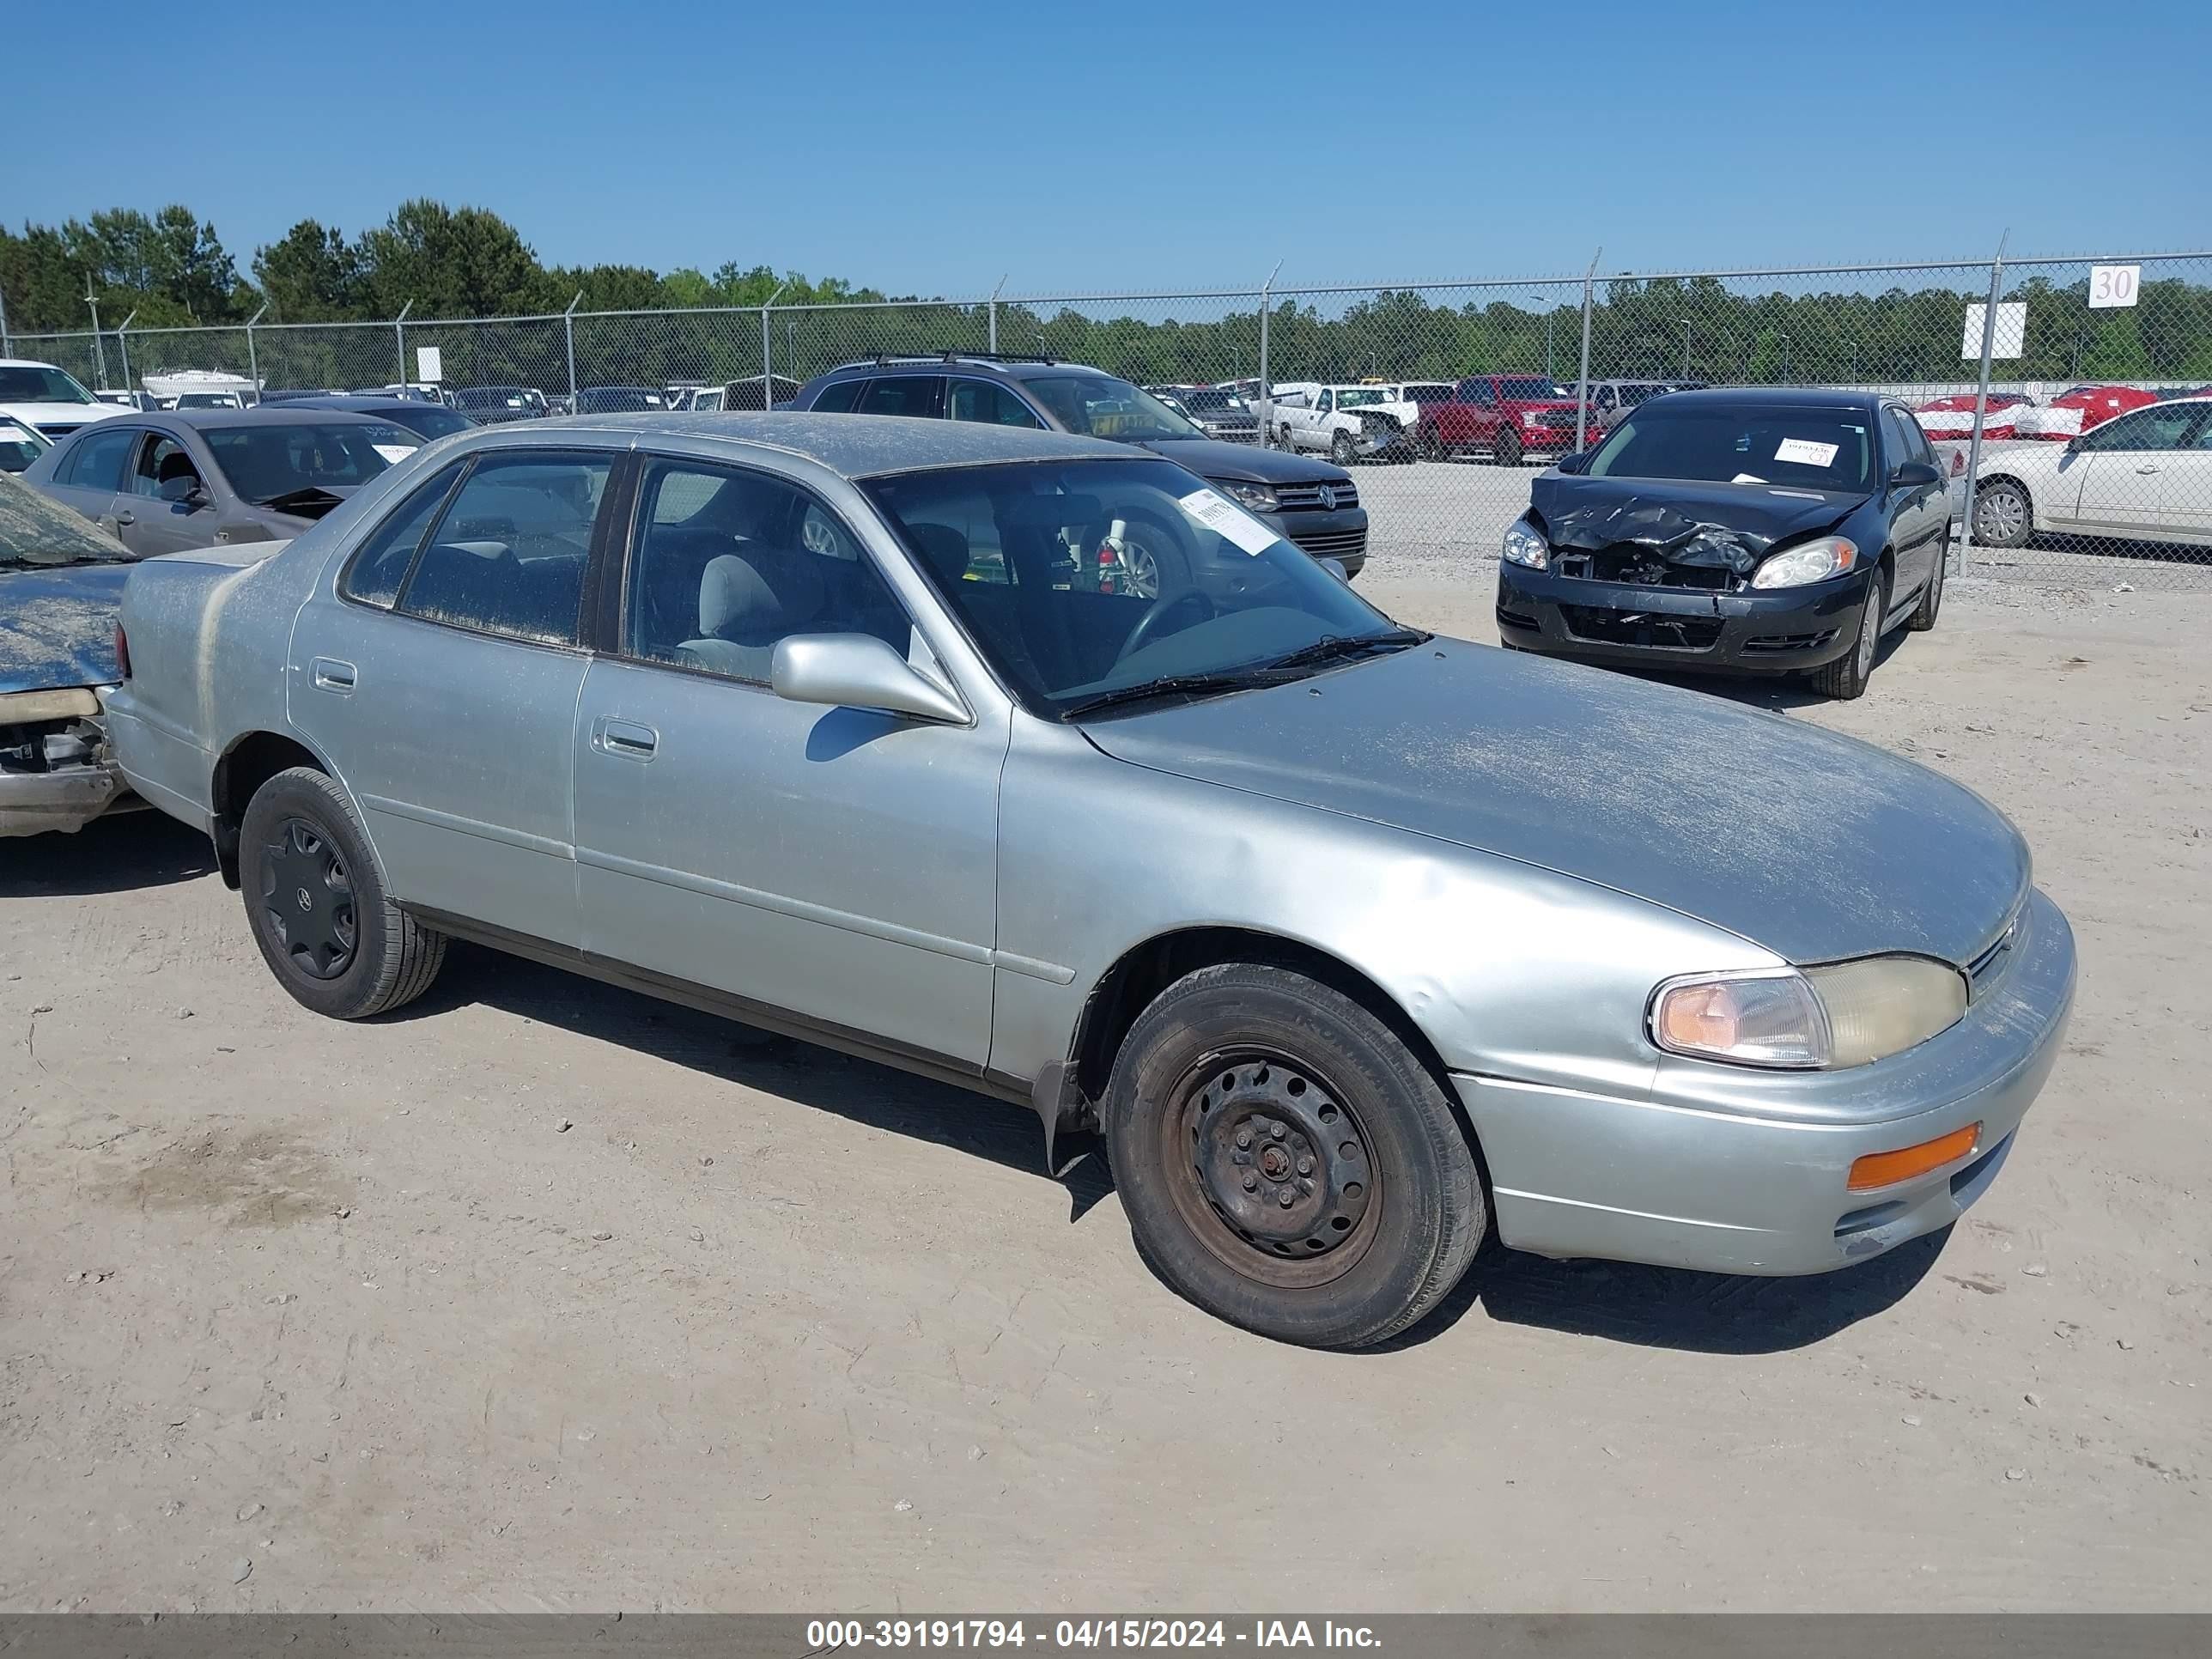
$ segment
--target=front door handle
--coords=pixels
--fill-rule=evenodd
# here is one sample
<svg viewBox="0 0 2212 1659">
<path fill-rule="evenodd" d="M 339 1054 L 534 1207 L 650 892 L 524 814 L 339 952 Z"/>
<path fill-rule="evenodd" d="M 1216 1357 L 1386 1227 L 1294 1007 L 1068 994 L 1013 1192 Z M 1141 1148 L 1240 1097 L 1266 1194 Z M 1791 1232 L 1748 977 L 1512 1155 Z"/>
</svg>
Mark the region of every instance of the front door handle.
<svg viewBox="0 0 2212 1659">
<path fill-rule="evenodd" d="M 115 515 L 115 523 L 119 526 L 126 526 L 135 524 L 135 514 L 128 511 L 123 511 Z"/>
<path fill-rule="evenodd" d="M 2135 470 L 2140 475 L 2149 475 L 2155 474 L 2160 471 L 2160 467 L 2154 464 L 2148 464 L 2136 466 Z"/>
<path fill-rule="evenodd" d="M 650 761 L 657 752 L 658 732 L 649 726 L 609 716 L 599 716 L 593 724 L 592 744 L 604 753 L 620 757 L 641 761 Z"/>
<path fill-rule="evenodd" d="M 313 658 L 311 666 L 313 681 L 317 689 L 343 695 L 350 694 L 356 684 L 357 669 L 353 663 L 325 657 Z"/>
</svg>

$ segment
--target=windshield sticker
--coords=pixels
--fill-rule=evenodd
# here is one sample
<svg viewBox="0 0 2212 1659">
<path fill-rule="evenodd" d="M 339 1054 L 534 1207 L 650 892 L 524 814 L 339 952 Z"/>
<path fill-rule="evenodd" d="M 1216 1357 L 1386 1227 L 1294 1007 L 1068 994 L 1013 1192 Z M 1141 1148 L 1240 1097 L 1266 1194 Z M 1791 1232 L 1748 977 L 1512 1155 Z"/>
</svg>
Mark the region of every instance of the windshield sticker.
<svg viewBox="0 0 2212 1659">
<path fill-rule="evenodd" d="M 1826 468 L 1832 464 L 1840 447 L 1835 444 L 1790 438 L 1780 441 L 1774 459 L 1778 461 Z"/>
<path fill-rule="evenodd" d="M 411 454 L 417 446 L 400 445 L 373 444 L 372 447 L 386 463 L 395 465 Z"/>
<path fill-rule="evenodd" d="M 1182 510 L 1200 526 L 1221 536 L 1253 556 L 1257 556 L 1279 538 L 1277 533 L 1220 494 L 1210 489 L 1203 489 L 1178 499 Z"/>
<path fill-rule="evenodd" d="M 1735 476 L 1731 482 L 1736 484 L 1760 484 L 1768 482 L 1762 477 L 1745 472 L 1741 472 Z"/>
</svg>

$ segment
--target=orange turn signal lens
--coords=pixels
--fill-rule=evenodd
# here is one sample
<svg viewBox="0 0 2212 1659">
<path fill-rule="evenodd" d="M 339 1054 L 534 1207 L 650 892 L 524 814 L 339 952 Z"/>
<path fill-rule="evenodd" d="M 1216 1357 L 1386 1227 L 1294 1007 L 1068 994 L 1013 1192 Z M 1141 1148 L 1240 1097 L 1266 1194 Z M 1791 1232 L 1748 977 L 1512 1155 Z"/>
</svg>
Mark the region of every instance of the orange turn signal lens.
<svg viewBox="0 0 2212 1659">
<path fill-rule="evenodd" d="M 1983 1125 L 1978 1121 L 1940 1137 L 1907 1148 L 1866 1155 L 1856 1159 L 1850 1169 L 1847 1183 L 1849 1191 L 1862 1192 L 1888 1187 L 1928 1173 L 1971 1154 L 1978 1146 Z"/>
</svg>

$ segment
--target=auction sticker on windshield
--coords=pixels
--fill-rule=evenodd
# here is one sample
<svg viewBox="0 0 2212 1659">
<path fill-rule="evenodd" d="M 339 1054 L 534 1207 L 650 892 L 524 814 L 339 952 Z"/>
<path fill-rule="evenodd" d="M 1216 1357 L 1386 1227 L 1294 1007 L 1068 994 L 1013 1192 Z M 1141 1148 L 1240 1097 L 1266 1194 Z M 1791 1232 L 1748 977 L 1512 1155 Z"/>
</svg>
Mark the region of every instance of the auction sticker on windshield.
<svg viewBox="0 0 2212 1659">
<path fill-rule="evenodd" d="M 1791 438 L 1780 441 L 1774 459 L 1778 461 L 1826 468 L 1832 464 L 1838 450 L 1838 445 Z"/>
<path fill-rule="evenodd" d="M 1179 498 L 1178 506 L 1196 522 L 1233 543 L 1249 555 L 1257 556 L 1279 538 L 1277 533 L 1215 490 L 1204 489 Z"/>
<path fill-rule="evenodd" d="M 372 448 L 388 464 L 396 465 L 410 455 L 417 446 L 374 444 Z"/>
</svg>

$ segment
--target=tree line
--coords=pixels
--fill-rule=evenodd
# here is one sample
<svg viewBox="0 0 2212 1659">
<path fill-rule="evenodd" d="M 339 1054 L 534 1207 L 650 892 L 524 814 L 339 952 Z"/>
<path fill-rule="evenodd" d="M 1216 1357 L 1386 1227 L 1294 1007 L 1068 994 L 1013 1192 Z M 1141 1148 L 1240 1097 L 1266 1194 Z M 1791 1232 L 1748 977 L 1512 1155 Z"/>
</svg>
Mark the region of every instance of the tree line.
<svg viewBox="0 0 2212 1659">
<path fill-rule="evenodd" d="M 417 199 L 356 237 L 309 219 L 256 251 L 242 276 L 211 225 L 178 204 L 148 214 L 120 208 L 55 226 L 0 228 L 0 287 L 12 332 L 84 330 L 88 290 L 108 331 L 135 311 L 134 331 L 192 325 L 228 332 L 133 343 L 133 368 L 244 368 L 241 323 L 265 307 L 264 325 L 389 320 L 410 306 L 415 319 L 541 316 L 565 310 L 672 313 L 597 319 L 574 331 L 579 384 L 732 380 L 761 371 L 758 323 L 684 312 L 724 307 L 817 306 L 867 301 L 867 308 L 782 312 L 769 350 L 776 374 L 800 377 L 871 353 L 981 349 L 994 319 L 981 304 L 951 304 L 729 261 L 712 273 L 628 265 L 545 266 L 516 228 L 491 210 Z M 1744 383 L 1970 383 L 1978 367 L 1960 352 L 1966 304 L 1984 297 L 1984 273 L 1972 266 L 1885 284 L 1876 278 L 1622 279 L 1600 282 L 1590 316 L 1593 375 Z M 1476 371 L 1522 371 L 1571 380 L 1580 362 L 1580 284 L 1543 289 L 1382 289 L 1357 299 L 1280 296 L 1267 317 L 1271 379 L 1445 379 Z M 2004 297 L 2028 305 L 2024 355 L 1996 366 L 1998 380 L 2212 381 L 2212 284 L 2152 266 L 2133 308 L 2090 310 L 2086 267 L 2070 282 L 2036 270 L 2008 281 Z M 996 307 L 999 345 L 1097 365 L 1144 383 L 1224 380 L 1258 374 L 1260 319 L 1251 301 L 1218 300 Z M 442 345 L 449 380 L 565 385 L 569 338 L 556 324 L 435 331 L 410 323 L 410 341 Z M 270 385 L 386 378 L 382 341 L 313 331 L 264 340 L 261 366 Z"/>
</svg>

